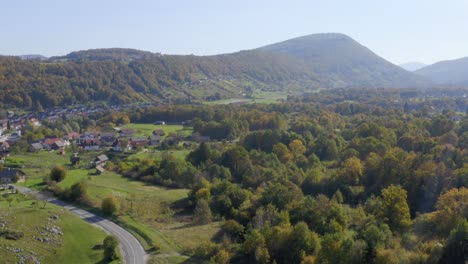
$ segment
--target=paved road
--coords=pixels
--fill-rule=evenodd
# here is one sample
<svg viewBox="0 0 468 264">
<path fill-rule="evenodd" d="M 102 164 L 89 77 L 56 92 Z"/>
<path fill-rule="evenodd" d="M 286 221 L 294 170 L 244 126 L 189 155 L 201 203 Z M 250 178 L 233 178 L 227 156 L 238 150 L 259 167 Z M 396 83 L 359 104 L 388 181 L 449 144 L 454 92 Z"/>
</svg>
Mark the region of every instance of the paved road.
<svg viewBox="0 0 468 264">
<path fill-rule="evenodd" d="M 86 221 L 102 229 L 107 233 L 115 235 L 120 240 L 119 247 L 125 264 L 144 264 L 147 260 L 147 256 L 142 246 L 136 238 L 130 233 L 116 224 L 106 219 L 56 199 L 25 187 L 15 186 L 19 191 L 25 194 L 35 196 L 42 200 L 44 200 L 62 207 L 70 211 Z"/>
</svg>

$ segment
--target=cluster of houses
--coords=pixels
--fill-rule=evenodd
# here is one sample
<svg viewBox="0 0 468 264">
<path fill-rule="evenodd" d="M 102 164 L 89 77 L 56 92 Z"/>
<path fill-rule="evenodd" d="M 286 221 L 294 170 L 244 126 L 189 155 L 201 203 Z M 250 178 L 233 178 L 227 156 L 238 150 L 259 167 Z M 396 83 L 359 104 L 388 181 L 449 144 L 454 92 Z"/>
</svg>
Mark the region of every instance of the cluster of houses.
<svg viewBox="0 0 468 264">
<path fill-rule="evenodd" d="M 124 128 L 115 128 L 115 131 L 111 132 L 86 132 L 82 134 L 74 132 L 69 133 L 61 138 L 47 138 L 34 142 L 30 143 L 29 150 L 31 152 L 37 152 L 43 150 L 58 150 L 65 153 L 65 149 L 73 144 L 87 151 L 103 149 L 109 149 L 118 152 L 128 150 L 136 149 L 140 147 L 157 146 L 164 144 L 172 145 L 176 140 L 178 144 L 177 138 L 169 136 L 163 141 L 162 138 L 165 134 L 164 130 L 155 130 L 151 136 L 147 137 L 134 137 L 135 133 L 134 129 Z"/>
</svg>

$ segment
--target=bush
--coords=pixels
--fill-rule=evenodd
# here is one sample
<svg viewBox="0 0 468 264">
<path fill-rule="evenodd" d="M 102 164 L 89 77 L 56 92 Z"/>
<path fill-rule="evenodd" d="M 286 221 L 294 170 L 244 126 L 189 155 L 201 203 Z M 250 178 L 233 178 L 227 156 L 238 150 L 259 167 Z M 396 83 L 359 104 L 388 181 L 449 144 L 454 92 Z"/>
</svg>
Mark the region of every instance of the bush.
<svg viewBox="0 0 468 264">
<path fill-rule="evenodd" d="M 104 213 L 108 215 L 112 215 L 117 212 L 118 208 L 118 204 L 115 198 L 111 196 L 110 196 L 103 199 L 102 202 L 101 208 L 103 212 Z"/>
<path fill-rule="evenodd" d="M 0 232 L 0 237 L 2 236 L 7 239 L 12 240 L 17 240 L 21 239 L 24 235 L 25 234 L 21 231 L 14 230 L 8 229 L 7 229 Z"/>
<path fill-rule="evenodd" d="M 104 254 L 105 259 L 108 260 L 112 261 L 113 260 L 118 259 L 118 257 L 116 249 L 118 245 L 118 241 L 116 237 L 114 236 L 110 235 L 106 237 L 103 242 Z"/>
<path fill-rule="evenodd" d="M 219 246 L 214 243 L 210 242 L 203 242 L 197 247 L 193 250 L 193 256 L 203 259 L 209 259 L 214 256 L 217 252 L 219 248 Z"/>
<path fill-rule="evenodd" d="M 212 214 L 209 206 L 207 201 L 204 199 L 202 199 L 198 201 L 195 209 L 194 212 L 193 220 L 194 224 L 201 225 L 211 223 L 212 219 Z"/>
<path fill-rule="evenodd" d="M 67 174 L 67 170 L 64 167 L 60 166 L 55 166 L 51 171 L 50 175 L 50 179 L 53 181 L 60 182 L 64 180 Z"/>
</svg>

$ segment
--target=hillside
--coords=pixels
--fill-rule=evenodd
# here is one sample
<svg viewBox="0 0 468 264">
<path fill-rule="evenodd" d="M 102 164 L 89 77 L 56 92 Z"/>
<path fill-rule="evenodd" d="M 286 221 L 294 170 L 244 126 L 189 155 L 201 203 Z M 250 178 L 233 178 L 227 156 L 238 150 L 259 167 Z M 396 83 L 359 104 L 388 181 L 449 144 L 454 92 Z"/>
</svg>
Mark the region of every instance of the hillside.
<svg viewBox="0 0 468 264">
<path fill-rule="evenodd" d="M 425 78 L 429 79 L 438 84 L 451 85 L 468 85 L 468 74 L 467 76 L 468 68 L 468 57 L 455 60 L 443 61 L 430 65 L 419 70 L 415 72 L 415 73 L 425 77 Z"/>
<path fill-rule="evenodd" d="M 409 63 L 405 63 L 400 65 L 398 65 L 402 68 L 408 71 L 413 72 L 418 70 L 422 68 L 427 66 L 426 64 L 418 62 L 407 62 Z"/>
<path fill-rule="evenodd" d="M 260 51 L 243 51 L 238 53 L 213 56 L 180 56 L 151 54 L 143 57 L 130 59 L 121 55 L 117 60 L 106 55 L 100 56 L 81 54 L 73 54 L 45 62 L 21 60 L 13 57 L 0 57 L 0 103 L 6 106 L 15 106 L 25 108 L 37 108 L 104 100 L 116 104 L 128 103 L 136 101 L 158 101 L 187 102 L 192 99 L 210 100 L 236 96 L 247 89 L 261 88 L 270 90 L 315 88 L 319 86 L 319 82 L 303 63 L 298 62 L 286 56 L 280 56 Z"/>
<path fill-rule="evenodd" d="M 317 34 L 286 41 L 257 49 L 212 56 L 192 56 L 165 55 L 130 49 L 99 49 L 73 52 L 65 56 L 53 57 L 47 60 L 22 60 L 16 57 L 0 57 L 0 107 L 16 107 L 39 110 L 43 108 L 93 101 L 106 101 L 116 104 L 130 103 L 137 101 L 158 101 L 180 103 L 186 103 L 195 100 L 213 100 L 238 96 L 243 93 L 257 89 L 267 90 L 300 91 L 314 90 L 318 88 L 359 87 L 377 88 L 382 87 L 405 87 L 420 86 L 425 83 L 418 77 L 386 61 L 347 36 L 339 34 Z"/>
<path fill-rule="evenodd" d="M 262 50 L 289 55 L 304 62 L 315 72 L 327 81 L 327 85 L 331 87 L 365 87 L 369 88 L 388 87 L 403 87 L 418 86 L 424 84 L 423 80 L 378 56 L 370 50 L 346 35 L 333 33 L 326 34 L 315 34 L 292 39 L 260 48 Z"/>
</svg>

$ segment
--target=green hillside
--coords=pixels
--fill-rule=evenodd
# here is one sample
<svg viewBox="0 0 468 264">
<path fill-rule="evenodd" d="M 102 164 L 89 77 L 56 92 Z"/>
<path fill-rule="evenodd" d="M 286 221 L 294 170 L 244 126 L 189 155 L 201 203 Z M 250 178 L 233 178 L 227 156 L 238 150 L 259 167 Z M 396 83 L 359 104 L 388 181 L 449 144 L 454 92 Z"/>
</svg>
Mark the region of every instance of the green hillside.
<svg viewBox="0 0 468 264">
<path fill-rule="evenodd" d="M 213 56 L 194 56 L 164 55 L 129 49 L 101 49 L 73 52 L 65 56 L 51 58 L 47 60 L 22 60 L 16 57 L 0 57 L 0 106 L 36 109 L 94 101 L 107 101 L 114 104 L 120 104 L 138 101 L 158 101 L 180 103 L 186 103 L 195 100 L 209 101 L 248 95 L 256 90 L 271 91 L 308 91 L 320 88 L 349 87 L 413 87 L 425 84 L 420 78 L 386 61 L 347 36 L 339 34 L 317 34 L 294 39 L 257 49 Z"/>
</svg>

